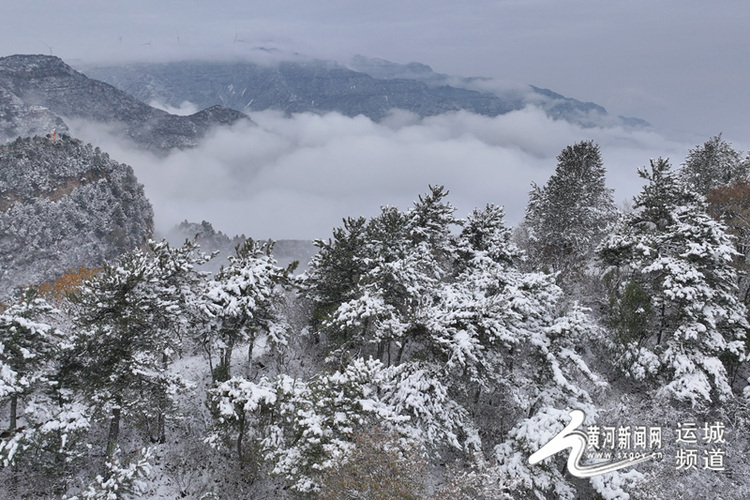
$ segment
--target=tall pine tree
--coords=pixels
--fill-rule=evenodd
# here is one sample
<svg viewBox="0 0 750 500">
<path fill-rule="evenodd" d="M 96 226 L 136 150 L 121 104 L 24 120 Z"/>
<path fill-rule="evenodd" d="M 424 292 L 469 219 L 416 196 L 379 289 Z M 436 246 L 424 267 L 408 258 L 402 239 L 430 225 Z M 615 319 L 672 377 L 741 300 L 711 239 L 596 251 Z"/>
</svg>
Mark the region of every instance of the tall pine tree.
<svg viewBox="0 0 750 500">
<path fill-rule="evenodd" d="M 137 250 L 124 255 L 83 284 L 73 298 L 75 303 L 72 348 L 66 352 L 62 368 L 64 384 L 85 394 L 98 414 L 108 414 L 109 426 L 107 457 L 111 460 L 118 446 L 121 422 L 124 417 L 142 425 L 150 439 L 164 442 L 164 419 L 173 407 L 175 393 L 186 384 L 181 378 L 169 370 L 172 358 L 181 346 L 180 330 L 189 305 L 190 285 L 194 281 L 195 265 L 204 261 L 203 257 L 193 253 L 194 245 L 187 243 L 183 248 L 173 249 L 166 243 L 150 242 L 148 251 Z"/>
<path fill-rule="evenodd" d="M 298 263 L 294 262 L 285 269 L 278 267 L 272 255 L 273 243 L 261 243 L 249 239 L 236 247 L 236 254 L 229 257 L 229 264 L 221 268 L 214 280 L 210 282 L 203 298 L 203 309 L 209 320 L 206 330 L 199 332 L 200 340 L 210 357 L 214 349 L 219 351 L 219 364 L 213 371 L 214 380 L 227 380 L 230 376 L 231 359 L 234 348 L 239 342 L 248 342 L 248 358 L 251 358 L 256 339 L 262 331 L 268 334 L 269 345 L 274 346 L 286 343 L 287 326 L 280 310 L 284 295 L 281 287 L 289 282 L 289 275 Z"/>
<path fill-rule="evenodd" d="M 48 369 L 55 356 L 60 336 L 53 327 L 42 320 L 43 316 L 50 314 L 54 310 L 46 301 L 39 297 L 36 289 L 30 288 L 25 290 L 19 300 L 0 315 L 0 401 L 8 399 L 9 403 L 9 431 L 15 431 L 17 424 L 19 400 L 25 395 L 31 393 L 39 383 L 43 383 L 48 380 Z"/>
<path fill-rule="evenodd" d="M 557 168 L 544 187 L 534 185 L 530 194 L 523 226 L 527 231 L 529 260 L 539 269 L 561 273 L 561 283 L 565 285 L 585 271 L 585 266 L 596 245 L 601 239 L 608 224 L 614 220 L 616 212 L 612 197 L 612 190 L 606 187 L 605 170 L 598 145 L 590 141 L 583 141 L 567 147 L 557 157 Z"/>
<path fill-rule="evenodd" d="M 651 169 L 639 171 L 647 183 L 635 200 L 635 211 L 623 217 L 613 232 L 600 246 L 599 255 L 609 271 L 612 324 L 618 335 L 619 361 L 624 370 L 638 380 L 649 381 L 664 395 L 696 405 L 707 404 L 732 395 L 728 370 L 733 370 L 745 352 L 744 339 L 748 326 L 745 307 L 738 299 L 736 273 L 731 261 L 736 252 L 722 225 L 708 216 L 703 198 L 687 189 L 679 182 L 666 159 L 651 161 Z"/>
</svg>

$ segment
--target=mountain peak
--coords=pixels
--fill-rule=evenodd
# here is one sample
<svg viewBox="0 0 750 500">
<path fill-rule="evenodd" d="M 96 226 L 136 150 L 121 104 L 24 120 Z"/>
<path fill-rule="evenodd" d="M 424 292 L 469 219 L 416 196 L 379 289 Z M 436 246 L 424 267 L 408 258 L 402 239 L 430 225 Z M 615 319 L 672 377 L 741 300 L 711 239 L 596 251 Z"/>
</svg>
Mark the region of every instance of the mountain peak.
<svg viewBox="0 0 750 500">
<path fill-rule="evenodd" d="M 106 83 L 94 80 L 75 70 L 58 57 L 42 55 L 14 55 L 0 58 L 0 143 L 21 136 L 44 135 L 54 128 L 63 133 L 68 128 L 63 119 L 78 119 L 96 123 L 109 124 L 138 146 L 155 152 L 164 153 L 173 148 L 194 147 L 211 127 L 232 124 L 249 119 L 242 113 L 234 110 L 210 109 L 190 117 L 177 116 L 155 108 Z"/>
<path fill-rule="evenodd" d="M 428 78 L 435 76 L 433 69 L 428 65 L 418 62 L 411 62 L 407 64 L 401 64 L 378 58 L 371 58 L 356 54 L 349 64 L 354 70 L 369 74 L 375 78 L 391 79 L 394 78 L 411 78 L 415 79 Z"/>
<path fill-rule="evenodd" d="M 72 75 L 77 72 L 68 65 L 59 57 L 39 54 L 33 55 L 22 55 L 13 55 L 0 58 L 0 71 L 17 77 L 32 78 L 40 78 L 52 76 Z"/>
</svg>

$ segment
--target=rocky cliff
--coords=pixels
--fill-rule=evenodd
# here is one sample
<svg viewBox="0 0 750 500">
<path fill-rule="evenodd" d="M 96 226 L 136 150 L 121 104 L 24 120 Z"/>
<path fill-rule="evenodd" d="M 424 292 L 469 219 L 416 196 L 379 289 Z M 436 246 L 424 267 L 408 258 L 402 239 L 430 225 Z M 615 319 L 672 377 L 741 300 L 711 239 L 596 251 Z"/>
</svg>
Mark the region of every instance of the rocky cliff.
<svg viewBox="0 0 750 500">
<path fill-rule="evenodd" d="M 0 301 L 22 287 L 57 278 L 69 269 L 100 266 L 103 262 L 144 243 L 153 231 L 153 210 L 131 168 L 113 160 L 99 149 L 63 135 L 57 139 L 36 137 L 19 139 L 0 148 Z"/>
</svg>

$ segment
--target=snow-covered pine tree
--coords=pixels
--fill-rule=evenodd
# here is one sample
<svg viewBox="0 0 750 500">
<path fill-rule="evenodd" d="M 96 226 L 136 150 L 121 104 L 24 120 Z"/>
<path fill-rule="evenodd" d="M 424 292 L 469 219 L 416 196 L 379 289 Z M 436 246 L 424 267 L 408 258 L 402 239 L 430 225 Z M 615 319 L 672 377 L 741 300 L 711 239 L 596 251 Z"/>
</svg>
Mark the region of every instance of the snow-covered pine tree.
<svg viewBox="0 0 750 500">
<path fill-rule="evenodd" d="M 7 430 L 0 435 L 0 464 L 6 466 L 16 462 L 18 452 L 33 447 L 38 440 L 32 425 L 36 423 L 35 414 L 35 395 L 52 391 L 54 367 L 62 336 L 49 322 L 49 316 L 57 311 L 38 295 L 38 290 L 28 287 L 16 300 L 0 314 L 0 402 L 7 402 L 9 410 Z M 19 406 L 25 403 L 27 407 Z"/>
<path fill-rule="evenodd" d="M 40 492 L 62 487 L 70 480 L 70 475 L 81 463 L 79 459 L 85 454 L 81 439 L 89 429 L 89 420 L 80 404 L 58 385 L 57 371 L 60 355 L 67 347 L 65 336 L 55 325 L 61 321 L 62 313 L 40 298 L 36 289 L 28 287 L 0 316 L 0 402 L 8 402 L 10 416 L 7 430 L 0 433 L 0 470 L 11 475 L 2 478 L 10 480 L 2 486 L 6 494 L 20 497 L 24 490 Z"/>
<path fill-rule="evenodd" d="M 502 208 L 490 206 L 473 212 L 465 222 L 452 219 L 452 212 L 440 206 L 429 210 L 433 217 L 412 217 L 414 209 L 404 214 L 391 207 L 384 207 L 380 216 L 363 223 L 364 244 L 356 261 L 369 265 L 348 292 L 353 298 L 339 305 L 323 324 L 331 330 L 348 330 L 350 339 L 362 339 L 349 347 L 346 367 L 359 362 L 368 343 L 388 341 L 398 346 L 392 358 L 387 356 L 389 349 L 377 351 L 388 369 L 420 376 L 401 386 L 429 388 L 443 394 L 440 404 L 430 403 L 433 415 L 462 415 L 461 434 L 457 434 L 453 447 L 465 453 L 466 458 L 492 450 L 481 445 L 484 436 L 488 446 L 503 441 L 496 454 L 498 463 L 491 471 L 491 480 L 509 484 L 516 494 L 551 491 L 545 468 L 515 467 L 537 442 L 528 435 L 530 427 L 563 426 L 569 409 L 582 406 L 593 411 L 588 393 L 576 385 L 581 377 L 600 383 L 577 352 L 583 342 L 596 328 L 580 308 L 573 306 L 567 314 L 560 314 L 562 292 L 552 275 L 522 272 L 515 266 L 524 259 L 511 240 L 511 232 L 504 224 Z M 307 286 L 323 278 L 325 270 L 313 263 Z M 417 220 L 442 221 L 416 224 L 421 230 L 399 231 Z M 380 401 L 393 408 L 387 390 L 381 388 Z M 575 489 L 558 474 L 551 478 L 565 483 L 568 492 Z M 450 227 L 463 226 L 461 233 L 455 236 Z M 524 474 L 524 483 L 513 482 L 518 474 Z M 444 423 L 434 428 L 456 431 Z M 430 227 L 430 238 L 424 235 Z M 416 401 L 414 394 L 407 401 Z"/>
<path fill-rule="evenodd" d="M 651 162 L 651 169 L 638 171 L 647 183 L 635 200 L 635 211 L 623 216 L 612 232 L 601 244 L 598 252 L 603 264 L 609 267 L 611 322 L 616 334 L 617 363 L 636 380 L 651 381 L 653 389 L 666 396 L 695 405 L 704 405 L 732 396 L 728 371 L 734 370 L 745 352 L 746 309 L 737 297 L 737 281 L 732 259 L 736 252 L 722 225 L 707 214 L 704 199 L 681 184 L 665 158 Z"/>
<path fill-rule="evenodd" d="M 420 196 L 411 209 L 405 214 L 407 218 L 406 229 L 410 243 L 419 251 L 429 253 L 434 262 L 430 263 L 432 267 L 431 272 L 438 276 L 442 274 L 442 269 L 449 268 L 455 257 L 455 239 L 452 235 L 453 229 L 462 223 L 454 216 L 456 208 L 447 201 L 448 191 L 442 186 L 429 186 L 429 193 Z"/>
<path fill-rule="evenodd" d="M 711 138 L 702 145 L 691 149 L 679 173 L 680 179 L 693 191 L 705 196 L 716 187 L 725 186 L 741 180 L 746 180 L 750 171 L 750 156 L 743 161 L 740 153 L 732 148 L 731 144 L 721 138 L 721 134 Z"/>
<path fill-rule="evenodd" d="M 205 331 L 198 333 L 210 359 L 213 350 L 219 350 L 219 363 L 213 371 L 214 381 L 222 381 L 230 378 L 231 359 L 234 347 L 240 342 L 248 342 L 248 358 L 250 358 L 258 335 L 264 331 L 267 335 L 267 346 L 274 348 L 287 343 L 288 326 L 279 308 L 284 299 L 283 287 L 290 284 L 290 276 L 298 262 L 293 262 L 286 269 L 278 267 L 272 255 L 273 242 L 262 243 L 249 239 L 236 247 L 236 254 L 229 257 L 229 264 L 221 268 L 214 279 L 209 284 L 203 298 L 203 309 L 209 320 Z"/>
<path fill-rule="evenodd" d="M 577 490 L 559 471 L 558 458 L 543 466 L 529 466 L 525 459 L 567 423 L 567 412 L 574 408 L 585 408 L 591 416 L 596 412 L 585 386 L 606 385 L 589 367 L 579 351 L 599 331 L 583 309 L 574 304 L 566 311 L 562 310 L 561 301 L 563 294 L 552 275 L 522 272 L 517 267 L 524 257 L 513 243 L 510 230 L 504 226 L 502 208 L 489 206 L 469 214 L 460 238 L 461 270 L 444 288 L 444 299 L 433 310 L 434 322 L 429 324 L 434 343 L 433 358 L 445 361 L 443 379 L 452 396 L 469 410 L 486 446 L 498 445 L 492 450 L 492 460 L 475 455 L 474 491 L 496 492 L 501 484 L 504 498 L 528 498 L 534 495 L 545 498 L 554 493 L 563 497 Z"/>
<path fill-rule="evenodd" d="M 359 277 L 365 273 L 369 265 L 363 253 L 366 244 L 365 233 L 367 225 L 367 219 L 363 217 L 353 218 L 343 218 L 343 226 L 334 228 L 332 237 L 327 240 L 319 239 L 314 242 L 318 249 L 310 264 L 310 268 L 302 277 L 301 283 L 305 295 L 313 305 L 312 320 L 313 328 L 317 329 L 340 304 L 354 298 Z"/>
<path fill-rule="evenodd" d="M 418 349 L 424 336 L 429 304 L 434 301 L 441 281 L 451 274 L 457 248 L 451 230 L 459 223 L 453 215 L 455 208 L 446 201 L 447 191 L 440 185 L 419 199 L 410 210 L 403 212 L 394 207 L 383 206 L 380 215 L 371 219 L 350 219 L 343 229 L 334 230 L 335 240 L 323 245 L 320 254 L 314 258 L 304 279 L 305 295 L 311 299 L 318 314 L 320 330 L 328 337 L 333 359 L 337 357 L 345 364 L 349 353 L 357 351 L 362 356 L 372 355 L 388 364 L 399 364 L 409 349 Z"/>
<path fill-rule="evenodd" d="M 545 304 L 559 292 L 551 278 L 523 273 L 513 266 L 522 260 L 522 254 L 511 241 L 511 231 L 505 226 L 503 209 L 491 204 L 481 210 L 475 210 L 468 216 L 457 242 L 458 258 L 453 264 L 454 273 L 438 284 L 433 300 L 427 305 L 422 357 L 435 364 L 446 384 L 461 401 L 471 406 L 487 401 L 486 394 L 497 394 L 506 390 L 508 385 L 514 385 L 507 380 L 516 360 L 513 354 L 519 343 L 524 341 L 526 330 L 535 328 L 548 311 Z"/>
<path fill-rule="evenodd" d="M 109 428 L 106 457 L 111 460 L 118 446 L 122 418 L 142 423 L 149 438 L 164 441 L 164 418 L 173 408 L 175 394 L 187 385 L 183 379 L 169 370 L 172 357 L 181 347 L 180 329 L 187 306 L 185 302 L 195 265 L 204 259 L 200 256 L 192 256 L 192 246 L 176 252 L 166 243 L 149 242 L 149 251 L 135 251 L 125 254 L 84 283 L 72 298 L 74 303 L 73 318 L 75 327 L 71 337 L 72 347 L 65 354 L 62 367 L 62 381 L 65 386 L 83 392 L 99 416 L 108 414 Z"/>
<path fill-rule="evenodd" d="M 512 230 L 505 225 L 505 213 L 504 208 L 489 204 L 483 209 L 476 209 L 471 212 L 464 223 L 459 244 L 460 260 L 467 262 L 489 260 L 502 265 L 516 265 L 524 258 L 523 253 L 513 242 Z"/>
<path fill-rule="evenodd" d="M 219 384 L 209 392 L 210 403 L 217 410 L 214 426 L 207 440 L 220 449 L 223 443 L 230 442 L 241 462 L 256 465 L 265 462 L 271 474 L 283 477 L 297 492 L 315 492 L 327 479 L 327 471 L 347 462 L 356 445 L 356 439 L 361 433 L 379 429 L 398 437 L 403 447 L 422 449 L 431 453 L 446 447 L 462 450 L 462 440 L 476 435 L 467 412 L 450 399 L 447 389 L 426 370 L 412 363 L 387 367 L 380 360 L 355 358 L 344 368 L 331 373 L 322 373 L 307 380 L 301 380 L 282 374 L 270 379 L 263 376 L 257 383 L 236 377 Z"/>
<path fill-rule="evenodd" d="M 615 219 L 616 211 L 612 196 L 612 190 L 606 187 L 604 169 L 599 147 L 592 141 L 583 141 L 567 147 L 558 155 L 556 170 L 544 187 L 534 185 L 530 193 L 523 226 L 526 231 L 529 245 L 528 257 L 536 269 L 561 273 L 560 282 L 565 285 L 585 271 L 586 263 L 593 254 L 593 249 L 603 236 L 605 228 Z"/>
<path fill-rule="evenodd" d="M 0 314 L 0 401 L 8 400 L 10 409 L 8 427 L 9 432 L 16 432 L 19 400 L 25 395 L 31 393 L 39 383 L 43 383 L 48 380 L 50 366 L 55 356 L 61 335 L 49 324 L 43 321 L 43 317 L 55 311 L 45 300 L 39 297 L 36 288 L 27 288 L 17 301 Z"/>
</svg>

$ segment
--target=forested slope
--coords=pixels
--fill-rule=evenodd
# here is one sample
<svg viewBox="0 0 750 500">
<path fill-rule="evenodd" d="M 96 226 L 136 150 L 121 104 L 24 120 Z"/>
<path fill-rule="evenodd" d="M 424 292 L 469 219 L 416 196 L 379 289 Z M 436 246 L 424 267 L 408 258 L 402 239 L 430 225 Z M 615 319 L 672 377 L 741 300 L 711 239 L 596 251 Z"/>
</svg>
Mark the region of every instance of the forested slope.
<svg viewBox="0 0 750 500">
<path fill-rule="evenodd" d="M 747 223 L 748 161 L 718 136 L 695 148 L 679 169 L 659 158 L 640 170 L 645 186 L 625 213 L 614 208 L 598 146 L 588 140 L 563 149 L 555 172 L 544 186 L 533 186 L 525 220 L 515 230 L 507 226 L 499 206 L 478 207 L 464 219 L 457 218 L 446 188 L 432 185 L 407 211 L 385 205 L 374 218 L 348 218 L 323 241 L 303 274 L 276 263 L 272 244 L 247 240 L 212 274 L 198 271 L 208 258 L 191 241 L 176 247 L 160 241 L 125 254 L 84 276 L 71 276 L 13 298 L 0 316 L 0 395 L 6 430 L 0 437 L 2 492 L 9 498 L 313 498 L 570 499 L 747 498 L 750 493 L 747 427 L 750 422 L 747 351 Z M 540 449 L 547 459 L 529 462 Z"/>
</svg>

